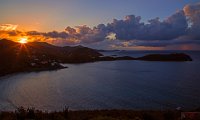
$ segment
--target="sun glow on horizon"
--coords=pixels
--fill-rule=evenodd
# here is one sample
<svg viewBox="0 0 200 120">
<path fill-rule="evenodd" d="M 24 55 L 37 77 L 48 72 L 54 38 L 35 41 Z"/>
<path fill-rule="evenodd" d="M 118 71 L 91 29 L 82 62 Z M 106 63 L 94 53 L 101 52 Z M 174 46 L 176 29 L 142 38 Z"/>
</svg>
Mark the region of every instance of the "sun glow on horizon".
<svg viewBox="0 0 200 120">
<path fill-rule="evenodd" d="M 24 37 L 23 37 L 19 39 L 19 43 L 24 44 L 26 44 L 28 42 L 28 38 Z"/>
</svg>

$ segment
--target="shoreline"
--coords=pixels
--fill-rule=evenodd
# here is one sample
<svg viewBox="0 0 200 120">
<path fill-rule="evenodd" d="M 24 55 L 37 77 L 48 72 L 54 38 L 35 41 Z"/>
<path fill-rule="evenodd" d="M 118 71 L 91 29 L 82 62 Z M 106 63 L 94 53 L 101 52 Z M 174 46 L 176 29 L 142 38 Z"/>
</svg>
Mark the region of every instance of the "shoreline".
<svg viewBox="0 0 200 120">
<path fill-rule="evenodd" d="M 30 68 L 20 71 L 16 71 L 4 74 L 0 74 L 0 78 L 7 76 L 11 76 L 19 73 L 26 73 L 37 72 L 50 71 L 54 71 L 69 68 L 66 66 L 62 66 L 62 65 L 58 67 L 54 67 L 42 68 L 34 68 L 30 69 Z"/>
</svg>

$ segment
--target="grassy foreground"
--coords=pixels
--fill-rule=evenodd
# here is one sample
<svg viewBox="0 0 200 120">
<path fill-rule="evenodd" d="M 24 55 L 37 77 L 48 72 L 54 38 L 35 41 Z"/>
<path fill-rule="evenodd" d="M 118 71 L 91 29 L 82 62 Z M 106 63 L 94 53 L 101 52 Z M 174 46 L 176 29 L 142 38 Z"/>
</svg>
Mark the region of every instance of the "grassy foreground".
<svg viewBox="0 0 200 120">
<path fill-rule="evenodd" d="M 13 112 L 0 112 L 0 120 L 181 120 L 181 112 L 179 111 L 174 110 L 168 111 L 169 110 L 161 111 L 143 111 L 125 110 L 93 110 L 87 111 L 89 110 L 77 111 L 72 111 L 67 108 L 62 111 L 58 112 L 45 112 L 33 109 L 24 109 L 22 106 L 15 111 Z M 195 120 L 196 120 L 200 119 L 200 118 L 195 118 Z M 184 119 L 182 120 L 186 120 L 188 119 Z"/>
</svg>

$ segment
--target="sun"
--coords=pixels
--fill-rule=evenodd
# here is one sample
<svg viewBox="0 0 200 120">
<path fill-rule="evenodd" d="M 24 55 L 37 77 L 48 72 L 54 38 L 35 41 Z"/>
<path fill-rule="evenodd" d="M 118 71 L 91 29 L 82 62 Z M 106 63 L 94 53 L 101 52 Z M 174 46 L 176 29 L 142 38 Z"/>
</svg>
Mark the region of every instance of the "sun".
<svg viewBox="0 0 200 120">
<path fill-rule="evenodd" d="M 28 39 L 24 37 L 19 39 L 19 43 L 24 44 L 28 42 Z"/>
</svg>

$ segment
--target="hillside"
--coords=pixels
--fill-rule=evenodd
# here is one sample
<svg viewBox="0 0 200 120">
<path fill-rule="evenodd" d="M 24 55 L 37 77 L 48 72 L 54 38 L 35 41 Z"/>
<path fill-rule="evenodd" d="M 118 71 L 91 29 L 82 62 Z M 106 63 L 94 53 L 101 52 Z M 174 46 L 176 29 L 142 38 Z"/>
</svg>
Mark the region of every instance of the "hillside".
<svg viewBox="0 0 200 120">
<path fill-rule="evenodd" d="M 192 59 L 187 55 L 183 53 L 167 54 L 154 54 L 146 55 L 142 57 L 136 58 L 128 56 L 119 57 L 115 56 L 104 56 L 96 50 L 89 48 L 81 46 L 72 46 L 74 47 L 68 46 L 62 47 L 56 46 L 43 42 L 31 42 L 24 44 L 22 44 L 8 40 L 4 39 L 0 40 L 0 57 L 1 55 L 0 64 L 0 76 L 12 73 L 18 72 L 37 71 L 48 70 L 52 70 L 64 68 L 60 63 L 83 63 L 87 62 L 104 61 L 125 60 L 134 60 L 155 61 L 192 61 Z"/>
<path fill-rule="evenodd" d="M 11 41 L 4 39 L 0 41 L 0 57 L 1 55 L 0 63 L 1 67 L 0 68 L 0 75 L 21 71 L 32 71 L 53 69 L 57 69 L 64 68 L 58 63 L 78 63 L 89 62 L 93 61 L 98 57 L 103 55 L 97 52 L 97 51 L 92 49 L 80 46 L 70 47 L 68 46 L 64 47 L 60 47 L 54 46 L 50 44 L 42 42 L 31 42 L 26 44 L 22 44 Z"/>
</svg>

